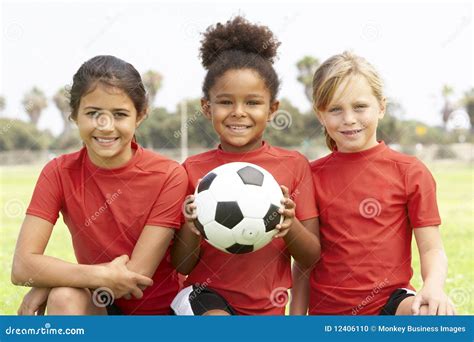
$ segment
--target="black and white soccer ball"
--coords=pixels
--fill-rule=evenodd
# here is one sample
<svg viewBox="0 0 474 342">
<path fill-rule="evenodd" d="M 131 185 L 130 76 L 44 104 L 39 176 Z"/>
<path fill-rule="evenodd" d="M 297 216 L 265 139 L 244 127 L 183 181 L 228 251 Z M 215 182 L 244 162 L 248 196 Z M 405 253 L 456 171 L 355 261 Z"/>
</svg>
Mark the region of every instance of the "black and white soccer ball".
<svg viewBox="0 0 474 342">
<path fill-rule="evenodd" d="M 197 210 L 197 219 L 194 223 L 203 236 L 212 246 L 227 253 L 240 254 L 256 251 L 269 243 L 277 232 L 276 227 L 284 218 L 278 213 L 283 195 L 279 185 L 271 174 L 261 167 L 250 163 L 235 162 L 222 165 L 209 172 L 200 182 L 195 192 L 195 202 Z"/>
</svg>

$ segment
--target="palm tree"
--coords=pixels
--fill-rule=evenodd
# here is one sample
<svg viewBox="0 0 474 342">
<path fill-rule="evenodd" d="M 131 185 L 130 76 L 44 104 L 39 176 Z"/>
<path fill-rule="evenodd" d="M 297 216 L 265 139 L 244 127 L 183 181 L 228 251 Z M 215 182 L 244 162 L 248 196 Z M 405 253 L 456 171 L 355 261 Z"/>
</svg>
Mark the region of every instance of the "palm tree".
<svg viewBox="0 0 474 342">
<path fill-rule="evenodd" d="M 0 114 L 2 113 L 5 108 L 6 104 L 6 101 L 4 97 L 2 96 L 0 96 Z"/>
<path fill-rule="evenodd" d="M 154 107 L 154 101 L 157 93 L 161 87 L 162 85 L 162 75 L 158 72 L 151 70 L 148 71 L 142 75 L 143 82 L 148 94 L 150 107 Z"/>
<path fill-rule="evenodd" d="M 443 125 L 445 129 L 451 113 L 454 109 L 454 108 L 450 100 L 450 96 L 454 93 L 454 89 L 450 86 L 448 85 L 444 85 L 442 90 L 442 94 L 444 102 L 444 105 L 442 111 L 442 115 Z"/>
<path fill-rule="evenodd" d="M 468 114 L 471 125 L 471 132 L 473 132 L 474 134 L 474 88 L 471 88 L 471 89 L 465 92 L 464 95 L 463 102 L 466 110 Z"/>
<path fill-rule="evenodd" d="M 320 63 L 318 59 L 314 57 L 310 56 L 306 56 L 298 61 L 296 65 L 298 69 L 298 75 L 297 80 L 304 86 L 305 94 L 309 102 L 311 103 L 313 102 L 312 95 L 313 91 L 312 90 L 312 84 L 313 76 L 317 68 L 319 67 Z"/>
<path fill-rule="evenodd" d="M 36 126 L 40 117 L 42 110 L 47 107 L 47 100 L 43 92 L 37 87 L 33 87 L 30 91 L 25 94 L 23 98 L 22 103 L 26 111 L 29 116 L 32 123 Z"/>
<path fill-rule="evenodd" d="M 68 93 L 64 86 L 57 91 L 53 97 L 53 101 L 60 112 L 64 123 L 64 127 L 62 135 L 67 135 L 71 132 L 72 128 L 71 121 L 70 123 L 69 116 L 71 111 L 69 103 Z"/>
</svg>

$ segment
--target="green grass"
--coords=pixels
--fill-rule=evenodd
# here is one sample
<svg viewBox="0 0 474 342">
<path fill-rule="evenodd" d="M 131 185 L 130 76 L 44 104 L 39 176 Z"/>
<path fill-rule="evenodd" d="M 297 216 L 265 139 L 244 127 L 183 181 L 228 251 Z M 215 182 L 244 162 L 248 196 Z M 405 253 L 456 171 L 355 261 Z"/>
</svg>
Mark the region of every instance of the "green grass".
<svg viewBox="0 0 474 342">
<path fill-rule="evenodd" d="M 0 215 L 1 219 L 0 256 L 0 281 L 1 285 L 0 298 L 0 314 L 15 314 L 24 295 L 28 290 L 28 288 L 15 286 L 10 282 L 10 278 L 12 259 L 16 242 L 20 228 L 22 222 L 38 177 L 43 166 L 16 166 L 14 167 L 0 167 L 0 205 L 1 211 Z M 61 217 L 60 216 L 54 228 L 53 233 L 45 253 L 69 261 L 75 261 L 75 257 L 73 253 L 71 240 L 69 232 Z"/>
<path fill-rule="evenodd" d="M 429 165 L 438 185 L 438 196 L 439 206 L 443 222 L 441 230 L 445 247 L 449 260 L 449 270 L 446 285 L 446 291 L 452 298 L 455 303 L 459 314 L 474 314 L 474 254 L 473 211 L 474 207 L 473 190 L 473 174 L 472 165 L 458 162 L 436 162 Z M 0 299 L 0 314 L 15 314 L 24 294 L 27 292 L 28 288 L 13 286 L 10 281 L 11 264 L 17 236 L 37 178 L 42 166 L 16 166 L 14 167 L 0 167 L 0 206 L 1 210 L 0 259 L 0 280 L 1 284 Z M 60 218 L 55 228 L 47 249 L 45 253 L 70 261 L 75 260 L 68 230 Z M 413 285 L 419 289 L 421 285 L 418 254 L 414 244 L 413 249 L 413 266 L 414 270 Z"/>
<path fill-rule="evenodd" d="M 441 233 L 448 260 L 448 275 L 445 288 L 446 292 L 451 298 L 456 306 L 457 314 L 474 314 L 474 213 L 474 191 L 474 182 L 472 164 L 456 162 L 443 162 L 439 161 L 428 165 L 437 183 L 437 190 L 438 204 L 442 220 Z M 419 259 L 415 242 L 413 242 L 412 250 L 414 274 L 412 283 L 418 290 L 422 284 L 419 266 Z"/>
</svg>

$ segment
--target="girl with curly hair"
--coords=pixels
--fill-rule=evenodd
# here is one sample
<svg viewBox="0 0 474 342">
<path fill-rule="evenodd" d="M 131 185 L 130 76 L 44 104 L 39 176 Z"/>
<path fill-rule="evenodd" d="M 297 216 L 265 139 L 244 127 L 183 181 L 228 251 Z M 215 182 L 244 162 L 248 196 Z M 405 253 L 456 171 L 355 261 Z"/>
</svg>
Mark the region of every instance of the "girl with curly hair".
<svg viewBox="0 0 474 342">
<path fill-rule="evenodd" d="M 279 105 L 277 98 L 279 79 L 272 65 L 280 44 L 268 27 L 252 24 L 240 16 L 223 24 L 219 23 L 205 32 L 200 51 L 203 65 L 207 70 L 203 85 L 202 111 L 211 122 L 220 139 L 220 145 L 216 149 L 190 157 L 183 163 L 189 178 L 188 195 L 193 193 L 200 178 L 216 167 L 229 162 L 248 162 L 261 166 L 270 172 L 281 186 L 283 194 L 281 213 L 285 220 L 277 226 L 278 233 L 270 244 L 255 252 L 243 254 L 227 254 L 209 245 L 196 227 L 196 205 L 191 194 L 188 199 L 185 221 L 175 240 L 172 251 L 172 262 L 180 273 L 188 275 L 184 287 L 173 301 L 172 308 L 177 315 L 284 315 L 288 289 L 292 286 L 291 257 L 300 265 L 307 267 L 315 263 L 320 253 L 317 213 L 309 163 L 300 153 L 271 146 L 262 139 L 268 122 L 276 115 Z"/>
</svg>

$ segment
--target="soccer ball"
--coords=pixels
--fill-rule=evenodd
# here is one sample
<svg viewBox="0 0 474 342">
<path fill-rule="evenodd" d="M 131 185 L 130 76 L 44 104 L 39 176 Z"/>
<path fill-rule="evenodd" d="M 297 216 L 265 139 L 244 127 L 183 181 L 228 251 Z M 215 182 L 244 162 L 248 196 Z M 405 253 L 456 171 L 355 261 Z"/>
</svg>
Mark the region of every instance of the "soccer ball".
<svg viewBox="0 0 474 342">
<path fill-rule="evenodd" d="M 283 195 L 279 185 L 271 174 L 261 167 L 250 163 L 235 162 L 222 165 L 209 172 L 200 182 L 195 192 L 195 201 L 197 213 L 196 227 L 210 244 L 221 251 L 234 254 L 242 254 L 256 251 L 269 243 L 277 232 L 276 227 L 284 218 L 278 213 Z"/>
</svg>

